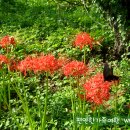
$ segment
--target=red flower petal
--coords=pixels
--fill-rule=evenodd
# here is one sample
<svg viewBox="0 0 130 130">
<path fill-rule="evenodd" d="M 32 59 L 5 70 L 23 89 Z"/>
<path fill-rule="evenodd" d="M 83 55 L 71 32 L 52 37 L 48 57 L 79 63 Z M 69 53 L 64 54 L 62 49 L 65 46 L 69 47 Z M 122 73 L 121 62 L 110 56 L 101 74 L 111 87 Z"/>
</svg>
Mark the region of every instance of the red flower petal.
<svg viewBox="0 0 130 130">
<path fill-rule="evenodd" d="M 2 47 L 3 48 L 4 48 L 10 44 L 14 45 L 15 43 L 15 41 L 13 37 L 11 36 L 5 36 L 1 39 L 0 44 Z"/>
<path fill-rule="evenodd" d="M 81 50 L 85 45 L 89 45 L 92 50 L 92 44 L 94 40 L 89 34 L 85 32 L 81 32 L 81 33 L 77 35 L 75 41 L 74 42 L 74 46 L 79 46 Z"/>
<path fill-rule="evenodd" d="M 69 63 L 64 66 L 63 71 L 65 76 L 80 76 L 86 73 L 87 72 L 87 68 L 83 62 L 73 61 Z"/>
<path fill-rule="evenodd" d="M 105 99 L 106 101 L 109 100 L 110 93 L 109 95 L 110 85 L 111 87 L 112 83 L 106 81 L 104 82 L 103 74 L 99 73 L 89 79 L 83 86 L 86 94 L 84 95 L 86 95 L 86 99 L 91 102 L 93 102 L 98 105 L 102 104 Z"/>
<path fill-rule="evenodd" d="M 8 60 L 6 56 L 4 55 L 0 55 L 0 64 L 4 63 L 7 64 L 8 64 Z"/>
<path fill-rule="evenodd" d="M 52 55 L 47 55 L 45 56 L 44 55 L 37 57 L 33 57 L 29 56 L 24 59 L 25 60 L 20 61 L 17 67 L 19 71 L 24 72 L 22 73 L 26 74 L 26 71 L 33 71 L 34 73 L 42 71 L 48 72 L 52 72 L 51 73 L 58 69 L 58 63 L 54 56 Z"/>
</svg>

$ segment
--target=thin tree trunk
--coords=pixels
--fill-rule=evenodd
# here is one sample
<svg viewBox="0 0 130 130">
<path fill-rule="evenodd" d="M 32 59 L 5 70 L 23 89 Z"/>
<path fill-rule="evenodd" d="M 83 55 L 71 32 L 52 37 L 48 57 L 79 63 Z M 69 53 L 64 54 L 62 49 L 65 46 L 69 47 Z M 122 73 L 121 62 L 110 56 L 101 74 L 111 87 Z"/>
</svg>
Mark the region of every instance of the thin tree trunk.
<svg viewBox="0 0 130 130">
<path fill-rule="evenodd" d="M 119 31 L 119 25 L 117 21 L 111 21 L 111 24 L 114 31 L 115 39 L 115 43 L 113 49 L 113 54 L 114 58 L 119 59 L 121 55 L 121 53 L 123 49 L 123 43 L 121 35 Z"/>
</svg>

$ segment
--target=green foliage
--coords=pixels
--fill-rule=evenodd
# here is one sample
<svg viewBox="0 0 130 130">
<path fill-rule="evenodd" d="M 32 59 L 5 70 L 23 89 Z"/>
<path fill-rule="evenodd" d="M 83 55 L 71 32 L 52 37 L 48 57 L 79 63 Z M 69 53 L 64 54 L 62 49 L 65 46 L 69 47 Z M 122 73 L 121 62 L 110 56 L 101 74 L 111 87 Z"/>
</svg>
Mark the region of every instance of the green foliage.
<svg viewBox="0 0 130 130">
<path fill-rule="evenodd" d="M 73 0 L 68 1 L 58 0 L 53 1 L 51 0 L 41 0 L 37 1 L 33 0 L 15 0 L 5 1 L 1 0 L 0 3 L 0 38 L 6 35 L 12 35 L 16 40 L 16 45 L 8 55 L 4 49 L 0 48 L 0 54 L 5 54 L 10 58 L 13 57 L 14 59 L 21 60 L 28 55 L 38 54 L 42 53 L 46 54 L 50 53 L 54 54 L 58 58 L 62 54 L 71 59 L 82 61 L 83 60 L 84 50 L 86 53 L 86 57 L 87 63 L 89 60 L 89 65 L 94 71 L 90 76 L 98 72 L 102 72 L 102 64 L 103 53 L 108 52 L 107 55 L 110 60 L 112 55 L 108 56 L 108 54 L 112 54 L 112 48 L 114 44 L 114 35 L 113 31 L 110 26 L 108 21 L 104 18 L 103 13 L 99 6 L 95 3 L 87 2 L 87 7 L 85 10 L 82 2 L 78 0 L 73 1 Z M 42 126 L 41 126 L 44 113 L 45 100 L 46 94 L 45 85 L 46 87 L 46 77 L 44 73 L 36 75 L 33 73 L 27 73 L 27 77 L 17 72 L 9 72 L 7 66 L 4 66 L 3 69 L 0 69 L 0 128 L 5 130 L 9 129 L 18 130 L 28 129 L 35 130 L 41 130 Z M 61 129 L 71 129 L 73 124 L 72 111 L 72 103 L 74 92 L 77 92 L 76 81 L 77 80 L 65 77 L 58 73 L 50 75 L 48 81 L 48 92 L 47 117 L 46 121 L 47 121 L 46 129 L 50 129 L 56 130 Z M 129 68 L 129 59 L 126 57 L 130 54 L 127 51 L 122 57 L 122 59 L 119 63 L 115 62 L 116 66 L 118 64 L 119 68 L 115 69 L 116 74 L 121 76 L 121 81 L 119 86 L 119 92 L 125 92 L 125 94 L 120 96 L 117 100 L 119 109 L 117 111 L 121 114 L 128 115 L 129 111 L 127 105 L 129 105 L 130 100 L 129 77 L 130 73 Z M 101 46 L 94 46 L 92 52 L 87 46 L 82 50 L 73 46 L 75 35 L 82 31 L 88 32 L 96 40 L 103 36 L 104 40 L 101 44 Z M 113 113 L 115 100 L 111 99 L 109 103 L 111 104 L 111 108 L 107 108 L 104 112 L 104 108 L 101 108 L 101 115 L 108 113 L 113 116 Z M 92 115 L 93 113 L 90 102 L 85 102 L 85 113 L 83 114 L 88 114 Z M 75 100 L 76 108 L 80 114 L 83 112 L 79 108 L 79 104 L 81 105 L 77 96 L 75 94 Z M 112 1 L 104 3 L 106 8 L 110 2 L 112 6 L 113 11 L 117 1 Z M 112 91 L 112 94 L 115 94 L 115 87 Z M 124 37 L 125 32 L 121 32 Z M 110 127 L 109 126 L 104 127 L 107 129 Z M 111 125 L 111 130 L 113 127 Z M 69 84 L 72 83 L 72 86 Z M 126 46 L 128 48 L 127 43 Z M 99 128 L 103 129 L 103 127 Z"/>
</svg>

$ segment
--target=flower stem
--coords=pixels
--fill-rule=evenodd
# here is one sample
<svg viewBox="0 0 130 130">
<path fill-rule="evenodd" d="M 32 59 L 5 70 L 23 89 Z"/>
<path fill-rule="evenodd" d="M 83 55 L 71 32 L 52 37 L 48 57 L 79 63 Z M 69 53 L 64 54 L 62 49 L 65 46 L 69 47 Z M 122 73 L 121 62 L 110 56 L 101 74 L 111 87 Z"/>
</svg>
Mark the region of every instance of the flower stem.
<svg viewBox="0 0 130 130">
<path fill-rule="evenodd" d="M 46 94 L 45 99 L 44 112 L 43 117 L 41 123 L 42 123 L 41 126 L 41 130 L 45 130 L 46 122 L 46 116 L 47 108 L 48 94 L 48 85 L 49 87 L 48 82 L 48 72 L 46 72 Z"/>
<path fill-rule="evenodd" d="M 116 90 L 115 91 L 115 117 L 117 114 L 117 86 L 114 86 Z M 115 123 L 114 128 L 116 130 L 117 128 L 116 124 Z"/>
<path fill-rule="evenodd" d="M 84 65 L 86 62 L 86 49 L 84 47 Z"/>
<path fill-rule="evenodd" d="M 19 82 L 15 82 L 15 86 L 14 84 L 13 87 L 20 99 L 22 103 L 22 106 L 28 120 L 29 125 L 29 129 L 34 130 L 35 130 L 35 123 L 30 113 L 29 108 L 29 107 L 26 95 L 26 90 L 24 84 L 24 80 L 22 76 L 21 75 L 20 73 L 20 77 L 22 80 L 21 84 L 22 82 L 23 94 L 21 94 L 21 93 L 18 86 L 17 87 L 18 83 Z"/>
<path fill-rule="evenodd" d="M 77 124 L 76 119 L 76 107 L 75 96 L 75 92 L 72 87 L 72 82 L 70 82 L 70 85 L 71 89 L 73 92 L 71 95 L 71 99 L 72 107 L 72 111 L 73 123 L 72 130 L 76 130 L 77 129 L 77 125 L 76 122 Z M 72 81 L 72 80 L 71 79 L 71 81 Z"/>
</svg>

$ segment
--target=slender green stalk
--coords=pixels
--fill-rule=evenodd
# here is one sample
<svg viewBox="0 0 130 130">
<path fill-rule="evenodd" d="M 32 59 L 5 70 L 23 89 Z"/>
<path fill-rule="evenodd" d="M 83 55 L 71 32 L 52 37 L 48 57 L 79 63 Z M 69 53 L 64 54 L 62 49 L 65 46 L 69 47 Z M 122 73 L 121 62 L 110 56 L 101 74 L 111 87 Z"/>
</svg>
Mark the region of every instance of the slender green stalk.
<svg viewBox="0 0 130 130">
<path fill-rule="evenodd" d="M 80 98 L 78 98 L 78 109 L 80 113 L 81 116 L 82 114 L 82 102 Z M 79 91 L 80 92 L 79 79 L 79 77 L 76 77 L 77 85 L 78 93 Z M 82 123 L 79 129 L 83 130 L 82 129 L 83 125 Z M 79 93 L 79 94 L 80 94 L 81 93 Z"/>
<path fill-rule="evenodd" d="M 10 96 L 11 91 L 10 90 L 10 78 L 11 80 L 10 74 L 11 74 L 8 69 L 8 82 L 9 80 L 8 85 L 8 109 L 11 110 L 11 106 L 10 101 L 11 97 Z"/>
<path fill-rule="evenodd" d="M 49 88 L 48 79 L 48 72 L 46 72 L 46 94 L 45 99 L 44 112 L 43 117 L 41 123 L 41 130 L 45 130 L 46 122 L 46 115 L 47 109 L 48 95 L 48 86 Z"/>
<path fill-rule="evenodd" d="M 115 95 L 115 117 L 117 114 L 117 86 L 114 86 L 116 90 Z M 115 130 L 117 129 L 116 123 L 114 126 Z"/>
<path fill-rule="evenodd" d="M 10 98 L 10 83 L 8 83 L 8 109 L 10 110 L 11 109 Z"/>
<path fill-rule="evenodd" d="M 83 56 L 84 60 L 84 64 L 86 64 L 86 49 L 84 47 L 84 58 Z"/>
<path fill-rule="evenodd" d="M 115 104 L 114 102 L 115 108 L 115 117 L 117 114 L 117 90 L 118 92 L 117 86 L 113 86 L 115 87 Z M 117 128 L 116 124 L 115 123 L 114 128 L 116 130 Z"/>
<path fill-rule="evenodd" d="M 38 114 L 41 120 L 41 125 L 42 123 L 42 115 L 43 117 L 41 107 L 40 98 L 38 94 L 36 94 L 37 98 L 38 108 Z M 38 130 L 41 130 L 41 127 L 39 126 Z"/>
<path fill-rule="evenodd" d="M 100 106 L 99 107 L 97 107 L 97 114 L 98 114 L 98 116 L 97 115 L 98 119 L 100 119 Z M 97 130 L 99 129 L 99 121 L 97 125 Z M 100 121 L 100 120 L 99 120 Z"/>
<path fill-rule="evenodd" d="M 82 109 L 82 114 L 83 118 L 85 114 L 85 102 L 86 104 L 85 100 L 83 100 Z M 81 130 L 85 130 L 85 124 L 83 124 L 83 127 L 82 125 Z"/>
<path fill-rule="evenodd" d="M 40 105 L 41 107 L 40 98 L 38 95 L 39 94 L 35 94 L 37 95 L 37 99 L 39 112 L 38 114 L 39 114 L 41 118 L 42 116 L 41 109 Z"/>
<path fill-rule="evenodd" d="M 79 97 L 78 99 L 79 105 L 79 110 L 81 113 L 82 117 L 84 117 L 85 113 L 85 100 L 82 101 Z M 81 89 L 79 83 L 79 77 L 77 77 L 76 82 L 77 80 L 77 84 L 78 92 L 82 91 L 79 89 Z M 80 128 L 81 130 L 85 130 L 85 124 L 82 124 Z"/>
<path fill-rule="evenodd" d="M 3 95 L 0 97 L 4 98 L 1 100 L 3 100 L 3 104 L 6 109 L 9 108 L 7 98 L 8 94 L 7 96 L 7 90 L 5 89 L 7 89 L 5 85 L 6 78 L 5 80 L 6 76 L 6 73 L 5 75 L 4 70 L 2 70 L 2 80 L 3 78 L 2 83 L 2 91 L 1 95 Z"/>
<path fill-rule="evenodd" d="M 98 117 L 98 107 L 96 105 L 95 111 L 94 109 L 93 115 L 94 119 L 96 117 Z M 93 130 L 98 130 L 98 124 L 93 124 Z"/>
<path fill-rule="evenodd" d="M 17 83 L 15 83 L 15 86 L 13 86 L 14 89 L 18 95 L 22 103 L 23 110 L 25 111 L 27 119 L 28 119 L 29 127 L 29 129 L 34 130 L 35 130 L 35 124 L 33 120 L 29 111 L 28 102 L 26 96 L 26 92 L 24 84 L 24 80 L 22 76 L 21 75 L 22 82 L 23 92 L 24 90 L 23 94 L 24 96 L 23 98 L 18 88 L 17 87 Z"/>
<path fill-rule="evenodd" d="M 73 125 L 72 130 L 76 130 L 77 129 L 76 116 L 76 106 L 75 97 L 75 93 L 72 87 L 72 82 L 70 82 L 70 89 L 73 90 L 74 93 L 71 94 L 71 99 L 72 107 L 72 111 Z"/>
<path fill-rule="evenodd" d="M 73 123 L 73 130 L 77 129 L 76 128 L 75 121 L 75 103 L 73 99 L 73 95 L 71 95 L 71 99 L 72 107 L 72 111 Z"/>
</svg>

